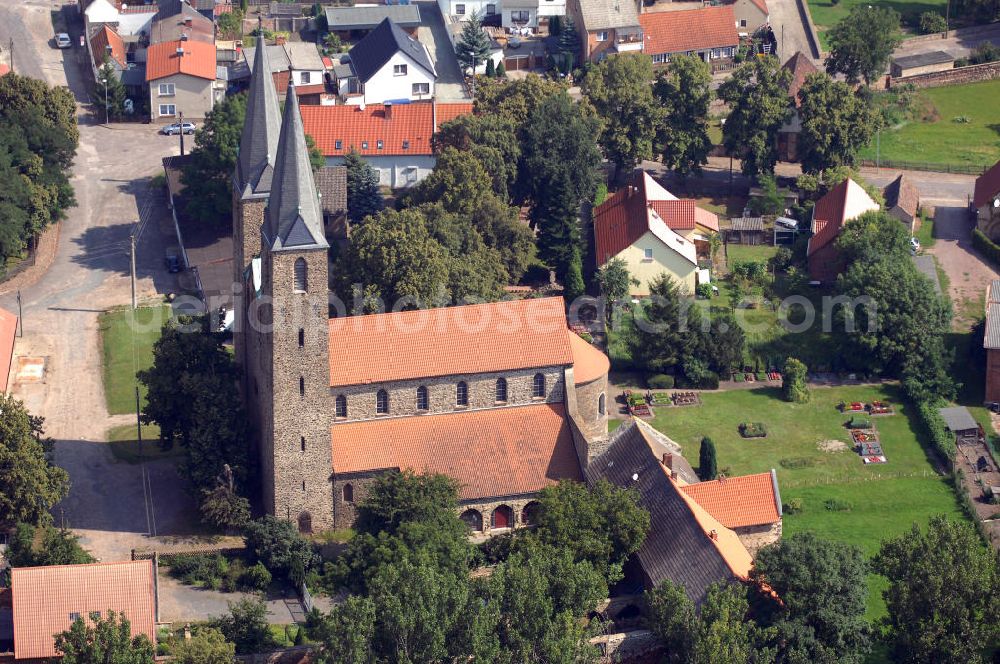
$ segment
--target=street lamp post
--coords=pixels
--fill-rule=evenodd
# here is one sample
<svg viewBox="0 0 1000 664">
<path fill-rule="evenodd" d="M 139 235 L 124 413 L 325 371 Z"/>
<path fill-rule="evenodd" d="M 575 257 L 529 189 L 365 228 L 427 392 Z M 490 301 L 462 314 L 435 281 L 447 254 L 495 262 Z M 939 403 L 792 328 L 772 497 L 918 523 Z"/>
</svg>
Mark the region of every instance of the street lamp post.
<svg viewBox="0 0 1000 664">
<path fill-rule="evenodd" d="M 108 89 L 108 84 L 109 82 L 107 78 L 102 78 L 101 81 L 104 87 L 105 99 L 105 108 L 106 114 L 105 121 L 105 125 L 108 125 L 109 121 L 109 112 Z"/>
</svg>

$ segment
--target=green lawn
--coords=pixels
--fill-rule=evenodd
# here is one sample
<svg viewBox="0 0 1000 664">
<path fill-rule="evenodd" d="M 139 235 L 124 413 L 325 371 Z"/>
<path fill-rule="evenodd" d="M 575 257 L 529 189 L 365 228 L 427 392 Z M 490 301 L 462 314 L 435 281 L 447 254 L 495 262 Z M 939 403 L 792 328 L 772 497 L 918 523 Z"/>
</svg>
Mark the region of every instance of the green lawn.
<svg viewBox="0 0 1000 664">
<path fill-rule="evenodd" d="M 154 425 L 142 425 L 142 436 L 143 440 L 141 454 L 134 423 L 115 427 L 109 430 L 106 437 L 111 450 L 115 458 L 126 463 L 135 464 L 148 460 L 154 460 L 168 457 L 179 456 L 182 452 L 176 444 L 167 450 L 162 450 L 158 443 L 160 433 L 159 427 Z"/>
<path fill-rule="evenodd" d="M 101 314 L 99 320 L 103 352 L 103 377 L 106 403 L 110 415 L 135 413 L 135 371 L 147 368 L 152 365 L 152 345 L 159 338 L 161 327 L 171 312 L 168 305 L 159 306 L 138 308 L 133 316 L 132 310 L 127 308 L 110 310 Z M 140 397 L 145 399 L 145 390 L 140 385 Z"/>
<path fill-rule="evenodd" d="M 774 246 L 764 244 L 760 245 L 726 244 L 726 251 L 729 263 L 755 261 L 767 261 L 776 254 L 778 248 Z"/>
<path fill-rule="evenodd" d="M 927 89 L 921 92 L 936 108 L 936 118 L 933 122 L 912 121 L 881 133 L 880 159 L 894 161 L 909 161 L 933 164 L 987 167 L 1000 159 L 1000 80 Z M 876 159 L 876 145 L 874 141 L 861 155 L 865 159 Z M 966 117 L 969 122 L 955 122 L 958 117 Z"/>
<path fill-rule="evenodd" d="M 900 390 L 892 385 L 871 387 L 814 388 L 810 404 L 791 404 L 781 401 L 777 387 L 702 394 L 702 407 L 656 409 L 653 425 L 681 445 L 688 460 L 696 460 L 701 437 L 710 436 L 716 444 L 720 471 L 734 476 L 777 469 L 783 503 L 799 498 L 803 506 L 801 513 L 784 515 L 784 535 L 811 530 L 822 536 L 857 545 L 871 556 L 884 538 L 902 533 L 915 522 L 924 524 L 931 515 L 944 513 L 954 518 L 965 518 L 946 479 L 936 475 L 918 439 L 917 425 L 906 407 L 899 405 Z M 846 443 L 851 440 L 843 424 L 848 418 L 835 409 L 840 400 L 869 402 L 878 399 L 897 403 L 897 415 L 875 419 L 888 464 L 865 466 L 853 451 L 826 452 L 819 449 L 818 442 L 836 440 Z M 741 422 L 760 421 L 768 427 L 768 438 L 748 440 L 740 437 L 737 428 Z M 884 606 L 879 593 L 885 581 L 873 576 L 868 606 L 869 618 L 884 614 Z M 829 499 L 849 503 L 848 511 L 832 511 L 824 505 Z"/>
<path fill-rule="evenodd" d="M 882 0 L 842 0 L 835 2 L 828 0 L 807 0 L 811 16 L 819 34 L 823 50 L 828 49 L 825 32 L 846 16 L 854 6 L 879 6 L 892 8 L 901 14 L 901 23 L 904 30 L 912 30 L 918 23 L 920 14 L 926 11 L 938 11 L 942 16 L 945 14 L 946 0 L 907 0 L 902 2 Z"/>
</svg>

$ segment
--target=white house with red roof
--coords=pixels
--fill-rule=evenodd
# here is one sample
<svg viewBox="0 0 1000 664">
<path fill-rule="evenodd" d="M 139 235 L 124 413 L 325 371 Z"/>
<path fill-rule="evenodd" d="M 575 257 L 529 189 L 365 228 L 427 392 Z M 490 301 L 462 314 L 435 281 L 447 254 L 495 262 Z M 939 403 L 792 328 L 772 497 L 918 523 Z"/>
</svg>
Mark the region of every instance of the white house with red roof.
<svg viewBox="0 0 1000 664">
<path fill-rule="evenodd" d="M 214 106 L 216 99 L 216 48 L 214 44 L 191 40 L 177 40 L 152 44 L 147 50 L 146 79 L 149 86 L 151 116 L 154 122 L 175 122 L 182 111 L 186 120 L 203 119 Z M 224 94 L 224 89 L 219 89 L 219 94 Z"/>
<path fill-rule="evenodd" d="M 976 210 L 977 218 L 977 228 L 988 236 L 991 240 L 996 241 L 1000 240 L 1000 161 L 984 172 L 981 176 L 976 179 L 972 203 L 972 207 Z"/>
<path fill-rule="evenodd" d="M 640 284 L 632 287 L 633 295 L 649 295 L 649 284 L 664 272 L 693 293 L 697 283 L 699 253 L 707 257 L 709 237 L 719 231 L 719 221 L 715 214 L 697 207 L 693 199 L 679 199 L 660 185 L 646 172 L 639 170 L 630 177 L 627 184 L 594 209 L 593 218 L 597 266 L 603 266 L 616 257 L 625 262 L 631 274 Z"/>
<path fill-rule="evenodd" d="M 835 241 L 846 222 L 856 218 L 866 212 L 880 209 L 879 204 L 872 199 L 864 189 L 852 179 L 848 178 L 834 187 L 814 205 L 811 226 L 812 235 L 808 241 L 807 254 L 810 280 L 826 283 L 832 282 L 845 267 L 841 256 L 835 245 Z"/>
<path fill-rule="evenodd" d="M 455 118 L 472 112 L 472 103 L 439 103 L 429 100 L 412 103 L 392 103 L 363 105 L 303 106 L 301 110 L 304 129 L 307 135 L 311 136 L 326 159 L 327 166 L 342 165 L 346 156 L 353 148 L 379 173 L 381 185 L 398 189 L 413 186 L 431 173 L 436 162 L 430 139 L 440 125 Z"/>
<path fill-rule="evenodd" d="M 739 43 L 739 36 L 737 32 L 737 21 L 733 6 L 726 5 L 689 10 L 642 13 L 639 18 L 644 39 L 641 51 L 651 57 L 655 64 L 668 64 L 673 55 L 693 54 L 709 63 L 734 57 Z"/>
</svg>

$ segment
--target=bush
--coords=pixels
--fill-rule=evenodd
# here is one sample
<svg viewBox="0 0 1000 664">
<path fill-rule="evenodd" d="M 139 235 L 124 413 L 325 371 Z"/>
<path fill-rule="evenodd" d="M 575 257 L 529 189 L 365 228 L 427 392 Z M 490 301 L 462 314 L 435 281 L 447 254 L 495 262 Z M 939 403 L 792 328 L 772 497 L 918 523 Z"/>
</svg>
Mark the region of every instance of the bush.
<svg viewBox="0 0 1000 664">
<path fill-rule="evenodd" d="M 837 499 L 829 499 L 824 502 L 824 505 L 827 510 L 841 512 L 851 511 L 853 506 L 850 502 Z"/>
<path fill-rule="evenodd" d="M 926 401 L 917 404 L 917 414 L 927 439 L 935 450 L 942 458 L 950 461 L 954 459 L 956 453 L 954 437 L 948 430 L 946 425 L 938 410 L 939 403 Z"/>
<path fill-rule="evenodd" d="M 1000 266 L 1000 246 L 993 242 L 981 231 L 978 228 L 973 230 L 973 246 L 988 259 L 992 263 L 997 266 Z"/>
<path fill-rule="evenodd" d="M 782 511 L 786 514 L 793 514 L 800 513 L 803 509 L 803 501 L 798 498 L 791 500 L 783 505 L 783 509 Z"/>
<path fill-rule="evenodd" d="M 671 389 L 674 387 L 675 381 L 673 376 L 666 374 L 654 374 L 647 377 L 646 382 L 648 388 L 653 389 Z"/>
<path fill-rule="evenodd" d="M 494 565 L 505 562 L 509 557 L 513 549 L 514 537 L 514 533 L 508 533 L 496 536 L 490 538 L 478 545 L 478 548 L 483 557 L 483 560 L 486 565 Z"/>
<path fill-rule="evenodd" d="M 746 422 L 739 425 L 739 434 L 745 438 L 767 437 L 767 431 L 766 426 L 762 423 L 756 422 L 748 423 Z"/>
<path fill-rule="evenodd" d="M 784 458 L 779 461 L 779 465 L 787 469 L 796 469 L 810 467 L 815 465 L 814 459 L 807 457 L 792 457 L 788 458 Z"/>
<path fill-rule="evenodd" d="M 945 32 L 947 29 L 947 23 L 944 17 L 938 13 L 933 11 L 929 11 L 921 14 L 919 20 L 919 26 L 921 34 L 928 34 Z"/>
<path fill-rule="evenodd" d="M 989 42 L 985 42 L 978 45 L 973 51 L 969 59 L 969 64 L 974 65 L 979 64 L 983 64 L 1000 60 L 1000 46 L 996 46 Z"/>
<path fill-rule="evenodd" d="M 594 202 L 594 206 L 597 206 L 604 202 L 607 197 L 608 193 L 607 185 L 604 182 L 599 183 L 595 189 Z"/>
<path fill-rule="evenodd" d="M 269 586 L 272 580 L 272 574 L 262 563 L 258 562 L 245 570 L 240 579 L 241 585 L 248 590 L 265 591 Z"/>
<path fill-rule="evenodd" d="M 712 285 L 709 283 L 701 283 L 696 286 L 696 295 L 701 298 L 706 299 L 710 299 L 713 293 L 712 289 Z"/>
<path fill-rule="evenodd" d="M 714 443 L 709 437 L 703 437 L 700 446 L 698 476 L 703 481 L 708 481 L 713 480 L 717 477 L 718 473 L 716 450 Z"/>
<path fill-rule="evenodd" d="M 788 358 L 785 363 L 782 373 L 782 395 L 785 400 L 794 403 L 805 403 L 809 401 L 810 395 L 807 383 L 807 368 L 805 364 L 794 358 Z"/>
</svg>

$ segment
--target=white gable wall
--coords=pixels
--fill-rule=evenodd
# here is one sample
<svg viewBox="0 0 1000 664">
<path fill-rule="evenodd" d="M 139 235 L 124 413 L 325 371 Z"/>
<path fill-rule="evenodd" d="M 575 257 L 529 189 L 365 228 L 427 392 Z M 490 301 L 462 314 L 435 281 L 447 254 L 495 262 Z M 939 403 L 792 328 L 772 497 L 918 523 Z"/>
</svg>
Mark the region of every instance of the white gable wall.
<svg viewBox="0 0 1000 664">
<path fill-rule="evenodd" d="M 488 15 L 500 13 L 502 5 L 500 0 L 438 0 L 439 7 L 444 16 L 450 16 L 462 21 L 467 20 L 475 11 L 483 18 Z M 464 6 L 464 14 L 459 14 L 459 5 Z M 559 0 L 564 3 L 566 0 Z"/>
<path fill-rule="evenodd" d="M 390 100 L 407 99 L 411 100 L 430 99 L 434 94 L 434 77 L 411 58 L 403 53 L 397 51 L 387 63 L 368 80 L 364 82 L 364 96 L 355 98 L 357 103 L 376 104 Z M 428 93 L 423 95 L 413 95 L 413 84 L 427 84 Z M 398 75 L 394 74 L 395 65 L 407 65 L 406 75 Z"/>
<path fill-rule="evenodd" d="M 143 33 L 147 35 L 150 33 L 152 20 L 156 13 L 147 13 L 129 13 L 121 14 L 118 20 L 118 33 L 123 36 Z"/>
<path fill-rule="evenodd" d="M 94 0 L 87 8 L 85 12 L 86 19 L 89 24 L 114 23 L 119 20 L 119 12 L 109 0 Z"/>
<path fill-rule="evenodd" d="M 397 189 L 411 187 L 429 176 L 435 166 L 435 158 L 431 155 L 388 155 L 384 156 L 372 155 L 363 155 L 363 159 L 378 172 L 380 185 Z M 340 156 L 326 157 L 326 166 L 332 166 L 344 165 L 344 157 Z"/>
</svg>

